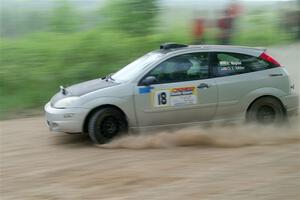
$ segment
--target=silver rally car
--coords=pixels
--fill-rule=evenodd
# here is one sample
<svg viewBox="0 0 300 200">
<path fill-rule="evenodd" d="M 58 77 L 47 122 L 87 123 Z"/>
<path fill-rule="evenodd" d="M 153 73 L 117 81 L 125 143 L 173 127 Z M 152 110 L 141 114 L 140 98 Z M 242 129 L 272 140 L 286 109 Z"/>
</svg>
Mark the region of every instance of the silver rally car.
<svg viewBox="0 0 300 200">
<path fill-rule="evenodd" d="M 45 106 L 47 123 L 51 131 L 74 133 L 87 132 L 94 143 L 106 143 L 116 136 L 128 131 L 129 129 L 138 130 L 145 128 L 170 126 L 187 125 L 203 122 L 242 119 L 247 121 L 268 124 L 277 124 L 286 120 L 287 116 L 298 113 L 299 98 L 294 91 L 294 86 L 290 81 L 287 70 L 265 52 L 265 49 L 247 47 L 208 45 L 187 45 L 172 43 L 160 45 L 160 49 L 149 53 L 139 58 L 112 75 L 66 87 L 61 86 L 60 90 Z"/>
</svg>

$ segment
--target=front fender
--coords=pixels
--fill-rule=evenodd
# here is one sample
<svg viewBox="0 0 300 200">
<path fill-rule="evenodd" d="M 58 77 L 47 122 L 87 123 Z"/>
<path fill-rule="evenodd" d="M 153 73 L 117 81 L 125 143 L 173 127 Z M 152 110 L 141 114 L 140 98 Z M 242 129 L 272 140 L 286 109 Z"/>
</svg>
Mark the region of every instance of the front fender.
<svg viewBox="0 0 300 200">
<path fill-rule="evenodd" d="M 133 103 L 132 101 L 132 97 L 128 96 L 126 96 L 121 98 L 113 97 L 102 97 L 96 98 L 83 104 L 83 107 L 89 109 L 90 111 L 100 106 L 107 105 L 112 105 L 117 107 L 121 109 L 125 114 L 127 118 L 129 126 L 136 126 L 136 120 Z"/>
</svg>

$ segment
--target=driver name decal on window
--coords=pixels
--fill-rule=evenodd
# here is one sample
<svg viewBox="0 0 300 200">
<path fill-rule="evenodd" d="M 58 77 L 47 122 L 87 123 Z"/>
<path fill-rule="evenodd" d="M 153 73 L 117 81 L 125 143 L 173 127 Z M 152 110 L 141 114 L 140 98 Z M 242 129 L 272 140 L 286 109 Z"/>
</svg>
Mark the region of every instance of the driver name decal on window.
<svg viewBox="0 0 300 200">
<path fill-rule="evenodd" d="M 238 71 L 245 70 L 245 69 L 244 65 L 243 67 L 241 61 L 220 61 L 219 64 L 220 68 L 218 69 L 221 71 L 227 71 L 229 72 L 234 71 Z"/>
<path fill-rule="evenodd" d="M 192 86 L 188 87 L 176 88 L 172 88 L 167 90 L 162 90 L 154 91 L 154 95 L 153 96 L 154 99 L 153 104 L 154 107 L 159 107 L 176 106 L 180 106 L 196 104 L 197 102 L 197 92 L 196 87 Z"/>
<path fill-rule="evenodd" d="M 219 64 L 221 66 L 241 66 L 242 62 L 241 64 L 241 61 L 220 61 Z"/>
</svg>

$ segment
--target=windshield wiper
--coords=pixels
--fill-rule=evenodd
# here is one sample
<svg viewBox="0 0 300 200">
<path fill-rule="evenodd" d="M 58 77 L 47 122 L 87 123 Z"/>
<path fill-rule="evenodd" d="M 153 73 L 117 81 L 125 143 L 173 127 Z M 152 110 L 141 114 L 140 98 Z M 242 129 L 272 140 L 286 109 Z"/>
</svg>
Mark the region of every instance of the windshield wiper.
<svg viewBox="0 0 300 200">
<path fill-rule="evenodd" d="M 64 95 L 68 94 L 67 93 L 67 91 L 65 87 L 61 85 L 60 88 L 61 93 Z"/>
</svg>

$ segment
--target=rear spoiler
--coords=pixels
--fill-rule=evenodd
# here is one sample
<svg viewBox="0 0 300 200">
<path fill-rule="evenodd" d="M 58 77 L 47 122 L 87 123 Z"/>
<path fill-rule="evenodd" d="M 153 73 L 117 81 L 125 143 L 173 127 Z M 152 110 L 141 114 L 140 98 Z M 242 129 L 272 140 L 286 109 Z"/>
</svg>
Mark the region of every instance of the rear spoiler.
<svg viewBox="0 0 300 200">
<path fill-rule="evenodd" d="M 254 49 L 261 50 L 261 51 L 266 52 L 267 50 L 267 48 L 265 47 L 253 47 Z"/>
</svg>

